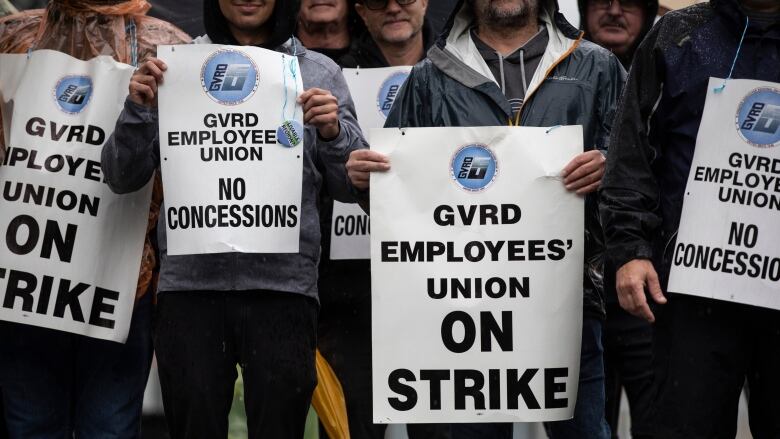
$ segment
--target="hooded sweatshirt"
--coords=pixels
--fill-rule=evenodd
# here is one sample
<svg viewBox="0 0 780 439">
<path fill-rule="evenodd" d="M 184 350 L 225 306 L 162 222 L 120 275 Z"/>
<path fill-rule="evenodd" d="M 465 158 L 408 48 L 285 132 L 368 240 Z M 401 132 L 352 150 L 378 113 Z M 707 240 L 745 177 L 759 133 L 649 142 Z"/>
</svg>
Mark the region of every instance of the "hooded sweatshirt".
<svg viewBox="0 0 780 439">
<path fill-rule="evenodd" d="M 317 267 L 320 250 L 319 208 L 318 203 L 320 191 L 326 186 L 334 199 L 353 203 L 352 189 L 349 184 L 344 165 L 351 151 L 366 146 L 354 115 L 354 106 L 344 79 L 337 65 L 323 55 L 307 50 L 292 36 L 298 7 L 298 1 L 276 1 L 273 15 L 268 19 L 272 27 L 270 38 L 261 46 L 298 57 L 304 90 L 314 87 L 329 90 L 339 101 L 340 134 L 333 140 L 320 139 L 314 126 L 305 125 L 299 252 L 294 254 L 264 254 L 230 253 L 172 256 L 167 255 L 166 218 L 161 214 L 158 225 L 158 237 L 161 259 L 159 291 L 222 291 L 265 290 L 298 294 L 317 299 Z M 103 169 L 110 187 L 117 193 L 131 192 L 143 186 L 159 167 L 158 117 L 157 110 L 138 105 L 128 100 L 113 135 L 108 140 L 103 151 Z M 216 0 L 205 0 L 204 5 L 204 18 L 207 34 L 196 39 L 195 43 L 236 44 Z"/>
<path fill-rule="evenodd" d="M 517 113 L 522 106 L 529 88 L 529 84 L 535 73 L 545 52 L 549 39 L 548 31 L 545 26 L 540 26 L 539 32 L 530 39 L 522 46 L 509 55 L 505 56 L 480 40 L 474 28 L 471 30 L 472 38 L 477 49 L 487 64 L 501 90 L 507 98 L 511 105 L 513 114 Z"/>
</svg>

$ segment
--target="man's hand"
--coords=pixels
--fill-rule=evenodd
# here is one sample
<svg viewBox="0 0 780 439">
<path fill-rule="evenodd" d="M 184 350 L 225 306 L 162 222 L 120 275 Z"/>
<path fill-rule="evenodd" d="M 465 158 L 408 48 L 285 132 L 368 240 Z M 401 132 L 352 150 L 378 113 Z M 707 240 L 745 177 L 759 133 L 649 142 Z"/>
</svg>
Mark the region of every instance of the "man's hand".
<svg viewBox="0 0 780 439">
<path fill-rule="evenodd" d="M 390 168 L 389 159 L 384 155 L 380 153 L 366 149 L 360 149 L 352 152 L 346 164 L 348 175 L 353 185 L 360 190 L 365 190 L 369 188 L 370 176 L 370 172 L 387 172 Z"/>
<path fill-rule="evenodd" d="M 603 154 L 597 150 L 591 150 L 578 155 L 568 163 L 562 172 L 566 189 L 570 191 L 575 191 L 579 195 L 585 195 L 596 191 L 600 185 L 605 169 L 606 160 Z"/>
<path fill-rule="evenodd" d="M 303 106 L 304 118 L 304 123 L 314 125 L 318 131 L 321 138 L 328 139 L 335 139 L 340 134 L 340 128 L 338 116 L 338 99 L 329 92 L 329 91 L 317 88 L 312 88 L 299 95 L 298 102 Z"/>
<path fill-rule="evenodd" d="M 661 289 L 658 276 L 653 266 L 651 261 L 643 259 L 634 259 L 623 265 L 617 272 L 617 290 L 619 302 L 622 308 L 634 315 L 645 319 L 651 323 L 656 320 L 647 302 L 645 291 L 646 286 L 654 301 L 659 304 L 665 304 L 667 301 Z"/>
<path fill-rule="evenodd" d="M 162 61 L 156 58 L 151 58 L 138 68 L 131 78 L 128 97 L 132 102 L 149 107 L 157 107 L 158 86 L 163 83 L 163 74 L 167 69 L 167 65 Z"/>
</svg>

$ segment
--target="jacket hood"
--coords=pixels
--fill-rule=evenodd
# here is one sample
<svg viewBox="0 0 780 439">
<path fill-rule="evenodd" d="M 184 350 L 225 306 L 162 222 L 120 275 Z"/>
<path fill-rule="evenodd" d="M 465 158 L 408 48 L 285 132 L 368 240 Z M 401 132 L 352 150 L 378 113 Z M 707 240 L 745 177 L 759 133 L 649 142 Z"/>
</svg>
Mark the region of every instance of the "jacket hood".
<svg viewBox="0 0 780 439">
<path fill-rule="evenodd" d="M 658 0 L 644 0 L 643 5 L 645 14 L 645 18 L 642 29 L 629 53 L 628 59 L 620 59 L 621 63 L 626 67 L 630 64 L 633 57 L 633 53 L 647 34 L 654 24 L 657 14 L 658 14 L 659 4 Z M 590 0 L 578 0 L 578 6 L 580 17 L 580 29 L 585 32 L 585 38 L 593 42 L 592 37 L 586 28 L 587 18 L 587 6 Z"/>
<path fill-rule="evenodd" d="M 580 32 L 568 22 L 560 12 L 557 0 L 539 0 L 541 8 L 539 12 L 540 16 L 546 16 L 550 17 L 550 21 L 568 38 L 573 39 L 577 39 Z M 458 0 L 456 5 L 449 17 L 436 42 L 437 46 L 443 49 L 446 45 L 452 31 L 458 21 L 467 21 L 469 25 L 473 24 L 474 18 L 467 4 L 470 0 Z"/>
<path fill-rule="evenodd" d="M 487 82 L 494 82 L 498 88 L 498 82 L 480 53 L 471 37 L 471 30 L 475 25 L 475 18 L 468 3 L 471 0 L 460 0 L 436 43 L 428 52 L 431 62 L 446 74 L 462 84 L 470 88 L 480 87 Z M 540 24 L 546 27 L 549 39 L 540 63 L 528 85 L 528 93 L 530 93 L 543 82 L 549 69 L 577 47 L 581 38 L 581 32 L 568 23 L 559 11 L 557 0 L 539 0 L 541 4 L 539 15 Z"/>
<path fill-rule="evenodd" d="M 272 50 L 280 46 L 291 38 L 294 33 L 301 0 L 275 0 L 274 10 L 267 23 L 272 28 L 270 38 L 264 43 L 260 47 Z M 221 44 L 240 45 L 229 30 L 227 21 L 220 9 L 218 0 L 204 0 L 203 7 L 204 26 L 211 41 L 215 44 Z"/>
</svg>

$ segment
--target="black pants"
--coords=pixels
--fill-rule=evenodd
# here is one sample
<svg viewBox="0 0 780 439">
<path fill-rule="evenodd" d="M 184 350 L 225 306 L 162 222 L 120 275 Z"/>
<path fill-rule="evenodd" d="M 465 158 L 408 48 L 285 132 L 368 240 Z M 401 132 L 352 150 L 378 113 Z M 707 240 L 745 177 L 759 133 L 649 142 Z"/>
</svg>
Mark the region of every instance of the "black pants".
<svg viewBox="0 0 780 439">
<path fill-rule="evenodd" d="M 319 327 L 318 344 L 321 352 L 334 370 L 344 390 L 349 421 L 350 437 L 354 439 L 383 439 L 387 425 L 373 424 L 372 411 L 372 394 L 371 307 L 370 292 L 366 290 L 365 294 L 331 300 L 322 293 L 321 298 L 323 304 Z M 406 429 L 410 439 L 450 439 L 449 424 L 409 424 Z M 320 428 L 320 438 L 327 438 L 324 429 Z"/>
<path fill-rule="evenodd" d="M 606 418 L 612 433 L 612 438 L 619 438 L 617 433 L 621 394 L 621 389 L 625 389 L 631 416 L 631 434 L 634 439 L 641 439 L 651 437 L 652 427 L 650 420 L 653 378 L 652 367 L 652 344 L 653 330 L 651 325 L 643 319 L 633 316 L 622 309 L 618 303 L 607 303 L 607 317 L 603 338 L 604 346 L 606 401 Z"/>
<path fill-rule="evenodd" d="M 5 417 L 3 403 L 2 390 L 0 387 L 0 439 L 8 439 L 8 433 L 5 420 Z"/>
<path fill-rule="evenodd" d="M 737 430 L 738 402 L 745 378 L 750 384 L 749 419 L 752 434 L 755 439 L 780 439 L 780 407 L 776 399 L 780 392 L 780 311 L 695 297 L 670 294 L 668 303 L 656 311 L 657 320 L 654 343 L 654 364 L 657 393 L 653 403 L 654 413 L 655 437 L 665 439 L 734 438 Z"/>
<path fill-rule="evenodd" d="M 231 406 L 238 365 L 242 368 L 249 439 L 302 438 L 313 391 L 316 385 L 315 352 L 318 305 L 315 300 L 294 294 L 263 291 L 243 291 L 239 292 L 167 292 L 159 294 L 154 335 L 165 413 L 172 439 L 225 439 L 228 432 L 228 416 Z"/>
</svg>

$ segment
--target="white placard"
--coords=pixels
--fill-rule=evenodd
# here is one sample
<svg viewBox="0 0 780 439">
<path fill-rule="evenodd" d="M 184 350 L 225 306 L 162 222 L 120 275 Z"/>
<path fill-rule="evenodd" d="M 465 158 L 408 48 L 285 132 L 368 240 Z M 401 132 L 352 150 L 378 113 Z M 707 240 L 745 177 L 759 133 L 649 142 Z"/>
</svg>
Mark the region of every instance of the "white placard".
<svg viewBox="0 0 780 439">
<path fill-rule="evenodd" d="M 158 47 L 158 56 L 169 66 L 159 93 L 160 146 L 162 174 L 164 185 L 168 254 L 177 255 L 233 252 L 250 253 L 298 253 L 304 145 L 302 111 L 296 100 L 303 88 L 297 57 L 250 46 L 184 45 Z"/>
<path fill-rule="evenodd" d="M 412 67 L 408 66 L 365 69 L 343 69 L 343 73 L 355 104 L 358 121 L 362 131 L 367 134 L 372 128 L 382 128 L 402 85 L 408 77 Z"/>
<path fill-rule="evenodd" d="M 711 78 L 686 189 L 677 240 L 671 254 L 672 262 L 668 291 L 776 309 L 780 309 L 780 193 L 780 84 L 748 80 L 730 80 L 721 92 L 714 91 L 723 84 L 723 79 Z"/>
<path fill-rule="evenodd" d="M 573 414 L 578 384 L 582 314 L 582 282 L 584 235 L 584 199 L 566 191 L 559 175 L 564 166 L 583 149 L 582 128 L 577 126 L 553 129 L 508 127 L 383 129 L 371 131 L 372 148 L 391 157 L 391 171 L 371 175 L 371 215 L 372 309 L 374 421 L 380 423 L 475 422 L 530 422 L 569 419 Z"/>
<path fill-rule="evenodd" d="M 333 200 L 333 212 L 331 224 L 330 260 L 370 259 L 370 226 L 369 217 L 359 205 L 352 203 L 348 204 Z"/>
<path fill-rule="evenodd" d="M 394 67 L 367 69 L 344 69 L 343 72 L 355 104 L 357 116 L 362 131 L 367 135 L 372 128 L 382 128 L 401 87 L 407 78 L 411 70 L 411 66 Z M 350 205 L 334 201 L 333 214 L 331 226 L 331 247 L 330 256 L 331 260 L 356 259 L 370 259 L 370 237 L 367 228 L 363 226 L 363 221 L 369 218 L 357 204 Z M 354 229 L 354 233 L 349 233 L 349 229 Z"/>
<path fill-rule="evenodd" d="M 8 150 L 0 172 L 0 230 L 3 238 L 0 249 L 0 320 L 39 326 L 122 343 L 127 339 L 137 285 L 151 198 L 151 184 L 132 194 L 116 196 L 105 183 L 100 164 L 103 144 L 113 131 L 124 102 L 133 67 L 115 62 L 111 57 L 98 57 L 86 62 L 56 51 L 40 50 L 32 53 L 29 59 L 24 55 L 0 55 L 0 93 Z"/>
</svg>

